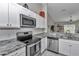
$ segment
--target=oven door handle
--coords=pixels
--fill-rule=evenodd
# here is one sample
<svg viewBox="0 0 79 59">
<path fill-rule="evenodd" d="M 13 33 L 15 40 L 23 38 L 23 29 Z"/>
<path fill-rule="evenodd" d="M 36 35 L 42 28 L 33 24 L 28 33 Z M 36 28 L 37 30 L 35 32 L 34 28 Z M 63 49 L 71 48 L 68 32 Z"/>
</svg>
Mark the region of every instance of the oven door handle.
<svg viewBox="0 0 79 59">
<path fill-rule="evenodd" d="M 42 41 L 38 41 L 38 42 L 28 45 L 27 47 L 31 47 L 39 43 L 40 42 Z"/>
</svg>

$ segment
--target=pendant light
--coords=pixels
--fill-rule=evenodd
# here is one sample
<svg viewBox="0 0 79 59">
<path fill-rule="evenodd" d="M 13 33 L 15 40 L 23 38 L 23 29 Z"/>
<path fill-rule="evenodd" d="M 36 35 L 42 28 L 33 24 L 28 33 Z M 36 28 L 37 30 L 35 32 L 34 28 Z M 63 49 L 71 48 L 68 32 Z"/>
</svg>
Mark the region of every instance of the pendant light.
<svg viewBox="0 0 79 59">
<path fill-rule="evenodd" d="M 72 16 L 70 16 L 69 24 L 72 24 Z"/>
</svg>

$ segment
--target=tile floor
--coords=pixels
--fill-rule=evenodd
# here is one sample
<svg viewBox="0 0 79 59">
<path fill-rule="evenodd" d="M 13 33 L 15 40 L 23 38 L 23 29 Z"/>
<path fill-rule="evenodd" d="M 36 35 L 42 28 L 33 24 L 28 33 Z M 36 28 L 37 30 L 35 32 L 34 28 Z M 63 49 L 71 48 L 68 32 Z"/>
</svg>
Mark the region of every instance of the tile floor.
<svg viewBox="0 0 79 59">
<path fill-rule="evenodd" d="M 49 51 L 45 51 L 42 56 L 62 56 L 62 55 L 54 53 Z"/>
</svg>

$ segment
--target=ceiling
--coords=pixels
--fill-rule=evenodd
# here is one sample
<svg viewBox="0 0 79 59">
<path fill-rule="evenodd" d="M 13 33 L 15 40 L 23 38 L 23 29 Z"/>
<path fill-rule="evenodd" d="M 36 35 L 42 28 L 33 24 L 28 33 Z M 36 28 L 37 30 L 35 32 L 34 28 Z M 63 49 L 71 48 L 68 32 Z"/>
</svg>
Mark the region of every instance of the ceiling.
<svg viewBox="0 0 79 59">
<path fill-rule="evenodd" d="M 17 4 L 24 6 L 22 5 L 27 4 L 29 9 L 36 13 L 39 13 L 39 11 L 42 7 L 42 3 L 19 3 Z"/>
<path fill-rule="evenodd" d="M 62 22 L 69 21 L 70 20 L 70 16 L 72 16 L 72 20 L 75 21 L 79 19 L 79 3 L 49 3 L 47 6 L 48 14 L 52 19 L 53 21 L 58 22 Z"/>
</svg>

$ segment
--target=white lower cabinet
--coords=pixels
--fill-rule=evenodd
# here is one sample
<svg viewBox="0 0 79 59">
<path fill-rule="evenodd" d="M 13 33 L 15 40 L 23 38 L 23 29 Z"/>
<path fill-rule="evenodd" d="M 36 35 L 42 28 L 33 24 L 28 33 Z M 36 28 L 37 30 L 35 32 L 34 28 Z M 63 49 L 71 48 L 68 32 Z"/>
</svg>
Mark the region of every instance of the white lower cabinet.
<svg viewBox="0 0 79 59">
<path fill-rule="evenodd" d="M 41 54 L 46 48 L 47 50 L 47 37 L 43 38 L 41 40 Z"/>
<path fill-rule="evenodd" d="M 70 51 L 69 44 L 70 43 L 64 42 L 59 41 L 59 52 L 65 55 L 70 55 Z"/>
<path fill-rule="evenodd" d="M 69 55 L 74 56 L 79 56 L 79 44 L 72 44 L 71 49 L 71 54 Z"/>
<path fill-rule="evenodd" d="M 68 40 L 64 39 L 59 39 L 59 53 L 70 56 L 79 56 L 79 50 L 78 52 L 79 48 L 79 45 L 77 41 Z M 76 44 L 76 42 L 77 42 L 77 43 Z"/>
<path fill-rule="evenodd" d="M 16 51 L 11 53 L 5 56 L 26 56 L 26 48 L 24 47 L 22 48 L 21 48 L 17 50 Z"/>
</svg>

